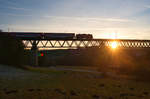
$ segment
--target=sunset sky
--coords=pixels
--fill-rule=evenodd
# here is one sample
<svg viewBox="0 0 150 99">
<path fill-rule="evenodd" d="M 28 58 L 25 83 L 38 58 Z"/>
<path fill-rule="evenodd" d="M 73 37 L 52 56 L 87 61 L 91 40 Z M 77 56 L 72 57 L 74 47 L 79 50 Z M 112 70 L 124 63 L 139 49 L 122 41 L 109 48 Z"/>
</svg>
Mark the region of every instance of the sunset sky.
<svg viewBox="0 0 150 99">
<path fill-rule="evenodd" d="M 116 38 L 135 39 L 150 39 L 150 0 L 0 0 L 0 29 L 7 32 L 9 27 L 9 30 L 14 32 L 18 31 L 35 32 L 63 32 L 84 33 L 91 33 L 93 34 L 95 38 L 111 38 L 118 37 Z"/>
</svg>

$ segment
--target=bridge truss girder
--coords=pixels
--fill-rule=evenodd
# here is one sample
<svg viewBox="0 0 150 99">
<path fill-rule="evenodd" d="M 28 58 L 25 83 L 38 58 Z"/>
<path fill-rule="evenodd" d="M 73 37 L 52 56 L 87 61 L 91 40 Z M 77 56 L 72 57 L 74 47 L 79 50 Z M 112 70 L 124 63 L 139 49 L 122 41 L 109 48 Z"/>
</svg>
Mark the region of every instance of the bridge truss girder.
<svg viewBox="0 0 150 99">
<path fill-rule="evenodd" d="M 26 48 L 32 48 L 34 44 L 35 45 L 36 44 L 38 48 L 71 48 L 86 47 L 100 47 L 98 48 L 105 47 L 111 47 L 112 42 L 116 41 L 114 42 L 116 42 L 118 47 L 121 48 L 150 48 L 150 40 L 111 40 L 113 39 L 107 40 L 97 39 L 93 39 L 91 40 L 23 40 L 23 42 Z"/>
</svg>

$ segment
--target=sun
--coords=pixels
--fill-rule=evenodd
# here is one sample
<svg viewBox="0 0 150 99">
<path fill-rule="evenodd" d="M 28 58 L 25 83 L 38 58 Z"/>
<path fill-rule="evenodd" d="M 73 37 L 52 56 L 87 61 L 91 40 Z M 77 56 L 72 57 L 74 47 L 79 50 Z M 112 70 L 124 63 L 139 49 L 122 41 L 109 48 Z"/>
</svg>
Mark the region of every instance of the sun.
<svg viewBox="0 0 150 99">
<path fill-rule="evenodd" d="M 111 48 L 114 49 L 116 49 L 118 45 L 116 41 L 113 41 L 111 44 Z"/>
</svg>

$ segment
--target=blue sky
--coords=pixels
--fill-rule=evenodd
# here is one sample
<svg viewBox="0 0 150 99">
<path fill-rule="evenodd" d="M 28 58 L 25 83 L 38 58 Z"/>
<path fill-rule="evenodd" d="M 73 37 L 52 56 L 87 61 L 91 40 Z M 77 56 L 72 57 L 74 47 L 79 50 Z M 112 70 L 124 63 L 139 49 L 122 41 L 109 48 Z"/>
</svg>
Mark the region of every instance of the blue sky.
<svg viewBox="0 0 150 99">
<path fill-rule="evenodd" d="M 150 39 L 150 0 L 0 0 L 0 29 L 4 29 L 2 30 L 7 31 L 9 26 L 10 31 L 23 31 L 30 32 L 28 31 L 39 32 L 64 32 L 87 33 L 91 33 L 93 34 L 95 38 L 113 38 L 118 37 L 116 38 L 138 39 Z"/>
</svg>

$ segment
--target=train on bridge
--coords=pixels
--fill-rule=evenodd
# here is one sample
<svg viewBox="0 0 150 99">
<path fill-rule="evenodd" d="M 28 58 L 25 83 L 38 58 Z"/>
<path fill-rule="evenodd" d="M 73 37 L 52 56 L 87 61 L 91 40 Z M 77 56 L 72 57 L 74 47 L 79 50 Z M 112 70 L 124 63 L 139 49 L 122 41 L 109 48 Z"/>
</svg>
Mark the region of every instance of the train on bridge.
<svg viewBox="0 0 150 99">
<path fill-rule="evenodd" d="M 3 36 L 5 35 L 6 37 L 6 35 L 11 37 L 18 38 L 25 40 L 35 40 L 33 39 L 38 40 L 36 39 L 41 40 L 39 39 L 43 40 L 47 40 L 51 39 L 58 40 L 56 39 L 60 40 L 63 39 L 61 40 L 68 39 L 93 39 L 93 35 L 91 34 L 82 34 L 68 33 L 40 33 L 26 32 L 2 32 L 1 31 L 0 36 L 4 35 Z"/>
<path fill-rule="evenodd" d="M 14 38 L 18 38 L 18 39 L 22 40 L 26 48 L 31 48 L 35 46 L 38 46 L 38 48 L 74 48 L 85 47 L 83 48 L 92 47 L 96 47 L 100 48 L 104 47 L 108 47 L 117 48 L 115 47 L 122 48 L 150 48 L 150 40 L 146 40 L 132 39 L 94 39 L 92 35 L 93 34 L 84 34 L 66 33 L 44 33 L 24 32 L 0 32 L 0 39 L 6 36 Z"/>
</svg>

